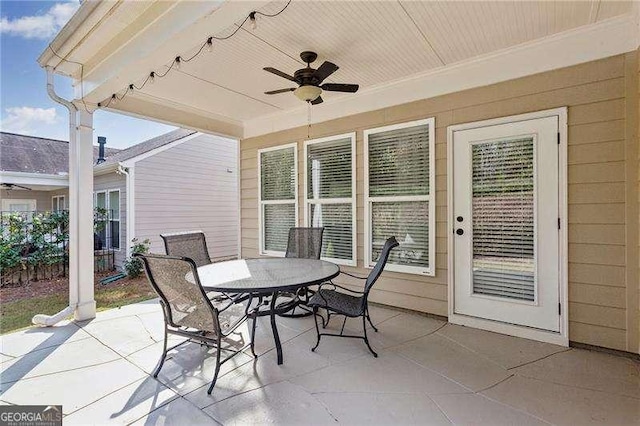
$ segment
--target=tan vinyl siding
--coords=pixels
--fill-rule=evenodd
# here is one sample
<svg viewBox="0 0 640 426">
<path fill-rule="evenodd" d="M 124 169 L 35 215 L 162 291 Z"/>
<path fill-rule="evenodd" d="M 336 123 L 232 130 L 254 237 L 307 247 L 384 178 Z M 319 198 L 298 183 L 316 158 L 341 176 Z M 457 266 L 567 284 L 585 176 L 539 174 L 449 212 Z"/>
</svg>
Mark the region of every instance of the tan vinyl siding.
<svg viewBox="0 0 640 426">
<path fill-rule="evenodd" d="M 104 175 L 94 176 L 94 192 L 99 191 L 120 190 L 120 249 L 114 252 L 114 263 L 117 268 L 122 269 L 123 263 L 126 259 L 126 251 L 127 247 L 126 234 L 127 219 L 126 202 L 126 177 L 113 172 Z"/>
<path fill-rule="evenodd" d="M 311 125 L 310 131 L 306 126 L 243 140 L 241 144 L 241 181 L 242 257 L 258 256 L 257 163 L 257 149 L 297 141 L 299 150 L 299 178 L 302 183 L 302 142 L 309 137 L 316 138 L 357 131 L 357 212 L 358 268 L 344 268 L 360 274 L 367 274 L 369 270 L 362 268 L 364 218 L 363 213 L 363 129 L 432 117 L 436 119 L 436 277 L 385 272 L 372 293 L 372 301 L 447 316 L 447 185 L 446 130 L 449 125 L 568 106 L 569 278 L 569 339 L 575 341 L 638 353 L 637 338 L 629 334 L 637 332 L 629 324 L 638 323 L 637 303 L 633 312 L 629 312 L 629 296 L 637 297 L 638 283 L 629 269 L 638 268 L 639 258 L 630 263 L 628 254 L 629 244 L 638 247 L 637 215 L 629 218 L 629 192 L 638 191 L 640 176 L 628 177 L 630 135 L 628 129 L 630 108 L 627 98 L 637 96 L 638 67 L 630 75 L 628 62 L 634 59 L 635 52 L 500 83 Z M 638 158 L 635 150 L 632 159 L 637 168 Z M 633 121 L 637 128 L 637 110 Z"/>
<path fill-rule="evenodd" d="M 193 230 L 201 230 L 205 232 L 210 256 L 214 259 L 233 257 L 238 255 L 238 221 L 237 142 L 232 140 L 199 133 L 196 137 L 139 161 L 134 166 L 136 224 L 135 229 L 136 237 L 140 239 L 150 238 L 152 244 L 151 251 L 164 254 L 164 247 L 159 235 L 163 233 Z"/>
</svg>

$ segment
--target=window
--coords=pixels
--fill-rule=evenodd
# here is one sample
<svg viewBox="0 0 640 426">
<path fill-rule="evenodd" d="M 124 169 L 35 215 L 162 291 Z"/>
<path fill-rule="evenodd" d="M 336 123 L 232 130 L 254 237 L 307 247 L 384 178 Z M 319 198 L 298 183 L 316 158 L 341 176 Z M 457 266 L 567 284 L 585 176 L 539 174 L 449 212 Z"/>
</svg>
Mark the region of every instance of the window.
<svg viewBox="0 0 640 426">
<path fill-rule="evenodd" d="M 109 240 L 112 248 L 118 250 L 120 249 L 120 190 L 110 190 L 109 193 Z"/>
<path fill-rule="evenodd" d="M 94 248 L 99 249 L 107 248 L 107 229 L 106 222 L 108 210 L 107 209 L 106 192 L 102 191 L 94 193 L 94 219 L 95 233 L 98 237 L 96 242 L 94 244 Z"/>
<path fill-rule="evenodd" d="M 435 203 L 434 142 L 435 120 L 431 118 L 417 121 L 367 130 L 364 132 L 365 142 L 365 218 L 366 222 L 365 243 L 365 266 L 373 266 L 380 255 L 385 239 L 395 235 L 401 246 L 392 251 L 386 269 L 394 271 L 430 275 L 435 275 Z"/>
<path fill-rule="evenodd" d="M 4 198 L 6 199 L 2 199 L 2 211 L 7 212 L 26 212 L 31 213 L 36 211 L 36 199 L 8 199 Z"/>
<path fill-rule="evenodd" d="M 355 174 L 356 170 L 355 157 L 355 133 L 326 138 L 306 141 L 304 147 L 304 162 L 305 226 L 324 227 L 322 257 L 335 263 L 356 266 L 356 233 Z"/>
<path fill-rule="evenodd" d="M 270 148 L 258 150 L 258 164 L 259 174 L 258 178 L 259 194 L 259 246 L 261 255 L 284 256 L 286 249 L 289 229 L 297 225 L 298 221 L 297 214 L 298 207 L 297 202 L 297 143 Z"/>
<path fill-rule="evenodd" d="M 99 209 L 94 215 L 94 219 L 96 227 L 96 231 L 101 243 L 101 248 L 108 248 L 118 250 L 120 249 L 120 190 L 110 190 L 108 191 L 99 191 L 94 194 L 94 207 Z M 103 208 L 103 212 L 99 211 Z"/>
<path fill-rule="evenodd" d="M 66 210 L 66 199 L 65 195 L 58 195 L 52 197 L 52 209 L 53 211 L 57 211 Z"/>
<path fill-rule="evenodd" d="M 1 206 L 1 211 L 2 215 L 12 213 L 22 213 L 21 216 L 23 216 L 27 221 L 31 221 L 34 212 L 36 212 L 36 199 L 9 199 L 3 198 Z"/>
</svg>

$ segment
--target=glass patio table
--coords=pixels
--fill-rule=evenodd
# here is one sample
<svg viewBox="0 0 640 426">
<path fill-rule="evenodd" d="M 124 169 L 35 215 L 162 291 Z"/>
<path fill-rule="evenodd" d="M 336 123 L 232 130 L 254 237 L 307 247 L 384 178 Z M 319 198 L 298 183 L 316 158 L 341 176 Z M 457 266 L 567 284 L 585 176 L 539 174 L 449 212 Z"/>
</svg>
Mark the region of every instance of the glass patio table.
<svg viewBox="0 0 640 426">
<path fill-rule="evenodd" d="M 256 316 L 265 316 L 269 314 L 276 347 L 278 364 L 283 364 L 283 354 L 276 323 L 276 315 L 292 308 L 280 308 L 277 302 L 277 297 L 280 292 L 294 292 L 301 288 L 321 283 L 336 277 L 339 273 L 339 267 L 331 262 L 312 259 L 278 258 L 261 258 L 259 259 L 243 259 L 210 264 L 199 267 L 198 272 L 201 284 L 206 291 L 214 291 L 232 294 L 248 294 L 259 297 L 270 295 L 271 299 L 269 309 L 255 312 Z"/>
</svg>

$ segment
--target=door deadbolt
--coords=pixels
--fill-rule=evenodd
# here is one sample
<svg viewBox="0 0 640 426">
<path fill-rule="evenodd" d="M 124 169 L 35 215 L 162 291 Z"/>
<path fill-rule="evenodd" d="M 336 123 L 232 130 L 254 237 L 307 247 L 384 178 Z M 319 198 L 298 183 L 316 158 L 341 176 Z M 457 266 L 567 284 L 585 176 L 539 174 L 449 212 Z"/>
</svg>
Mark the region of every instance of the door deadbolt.
<svg viewBox="0 0 640 426">
<path fill-rule="evenodd" d="M 462 235 L 464 234 L 464 230 L 460 228 L 459 227 L 456 231 L 457 236 L 458 235 Z"/>
<path fill-rule="evenodd" d="M 458 221 L 456 222 L 463 222 L 463 217 L 461 216 L 457 216 L 456 220 Z"/>
</svg>

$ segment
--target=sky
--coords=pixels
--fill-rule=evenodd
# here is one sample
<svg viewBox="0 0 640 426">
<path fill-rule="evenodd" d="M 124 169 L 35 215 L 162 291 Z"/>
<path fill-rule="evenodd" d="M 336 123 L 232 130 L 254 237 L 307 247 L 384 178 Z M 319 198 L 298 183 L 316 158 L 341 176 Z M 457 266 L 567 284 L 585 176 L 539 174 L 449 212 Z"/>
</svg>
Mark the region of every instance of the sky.
<svg viewBox="0 0 640 426">
<path fill-rule="evenodd" d="M 0 130 L 9 132 L 56 139 L 68 140 L 68 112 L 64 107 L 51 100 L 46 92 L 46 72 L 37 64 L 37 59 L 57 33 L 71 17 L 79 5 L 79 0 L 37 1 L 24 0 L 18 1 L 0 0 Z M 118 148 L 127 147 L 175 129 L 174 127 L 151 121 L 138 119 L 105 111 L 97 111 L 94 115 L 94 144 L 99 136 L 106 136 L 108 146 Z M 67 99 L 72 98 L 71 80 L 61 77 L 55 77 L 56 93 Z"/>
</svg>

